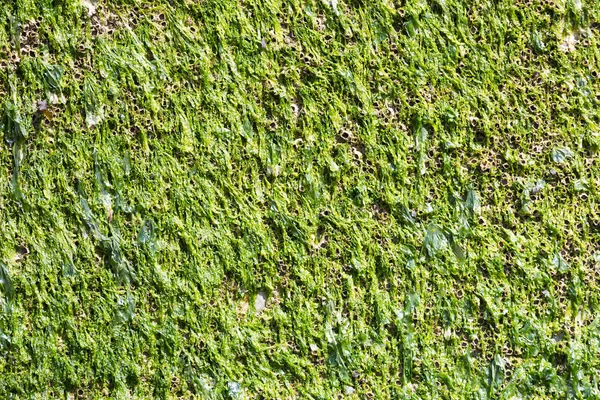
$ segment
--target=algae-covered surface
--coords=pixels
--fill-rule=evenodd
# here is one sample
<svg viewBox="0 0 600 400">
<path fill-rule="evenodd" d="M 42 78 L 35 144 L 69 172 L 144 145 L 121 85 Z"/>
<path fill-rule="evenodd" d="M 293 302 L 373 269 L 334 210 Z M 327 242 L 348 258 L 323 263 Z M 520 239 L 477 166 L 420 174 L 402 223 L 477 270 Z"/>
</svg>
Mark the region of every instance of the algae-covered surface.
<svg viewBox="0 0 600 400">
<path fill-rule="evenodd" d="M 0 0 L 0 398 L 194 398 L 599 399 L 600 361 L 600 179 L 600 4 L 592 0 L 289 0 Z"/>
</svg>

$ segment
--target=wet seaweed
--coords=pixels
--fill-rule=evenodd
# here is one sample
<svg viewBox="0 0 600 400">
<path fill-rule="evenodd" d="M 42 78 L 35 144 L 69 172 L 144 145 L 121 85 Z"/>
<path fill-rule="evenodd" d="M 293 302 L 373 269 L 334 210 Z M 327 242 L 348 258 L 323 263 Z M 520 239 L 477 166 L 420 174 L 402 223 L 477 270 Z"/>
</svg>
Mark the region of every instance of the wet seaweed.
<svg viewBox="0 0 600 400">
<path fill-rule="evenodd" d="M 0 398 L 528 398 L 598 398 L 599 356 L 600 217 L 597 211 L 600 89 L 598 44 L 600 3 L 586 0 L 415 1 L 268 1 L 0 0 L 0 163 L 5 173 L 0 181 L 0 345 Z"/>
</svg>

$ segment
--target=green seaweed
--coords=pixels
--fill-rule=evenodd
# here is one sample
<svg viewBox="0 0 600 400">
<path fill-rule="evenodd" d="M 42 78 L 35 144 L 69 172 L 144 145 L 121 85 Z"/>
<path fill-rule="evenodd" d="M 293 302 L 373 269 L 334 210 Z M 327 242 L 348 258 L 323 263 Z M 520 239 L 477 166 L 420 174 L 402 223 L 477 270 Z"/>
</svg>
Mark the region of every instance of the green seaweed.
<svg viewBox="0 0 600 400">
<path fill-rule="evenodd" d="M 600 361 L 600 215 L 598 209 L 600 111 L 600 3 L 589 0 L 278 1 L 0 0 L 0 133 L 3 138 L 0 185 L 0 398 L 292 398 L 497 399 L 598 398 Z"/>
</svg>

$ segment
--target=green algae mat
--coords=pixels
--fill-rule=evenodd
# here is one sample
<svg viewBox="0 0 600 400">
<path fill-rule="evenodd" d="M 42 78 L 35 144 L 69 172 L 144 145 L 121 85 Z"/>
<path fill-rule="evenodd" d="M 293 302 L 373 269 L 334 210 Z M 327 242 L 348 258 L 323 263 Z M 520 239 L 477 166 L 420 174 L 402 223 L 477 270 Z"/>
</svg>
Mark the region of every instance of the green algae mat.
<svg viewBox="0 0 600 400">
<path fill-rule="evenodd" d="M 0 0 L 0 398 L 334 399 L 600 399 L 600 157 L 600 4 L 592 0 L 162 0 Z"/>
</svg>

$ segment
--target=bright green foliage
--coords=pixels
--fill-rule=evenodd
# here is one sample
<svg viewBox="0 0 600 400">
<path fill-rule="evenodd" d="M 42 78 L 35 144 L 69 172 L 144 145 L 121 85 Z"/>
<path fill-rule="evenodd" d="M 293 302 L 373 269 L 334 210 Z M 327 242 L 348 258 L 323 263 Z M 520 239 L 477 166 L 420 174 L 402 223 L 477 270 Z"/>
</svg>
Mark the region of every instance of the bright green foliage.
<svg viewBox="0 0 600 400">
<path fill-rule="evenodd" d="M 600 397 L 600 195 L 600 2 L 589 0 L 240 0 L 0 0 L 0 163 L 3 173 L 0 182 L 0 398 L 252 398 L 591 399 Z"/>
</svg>

